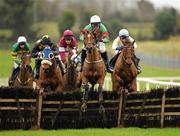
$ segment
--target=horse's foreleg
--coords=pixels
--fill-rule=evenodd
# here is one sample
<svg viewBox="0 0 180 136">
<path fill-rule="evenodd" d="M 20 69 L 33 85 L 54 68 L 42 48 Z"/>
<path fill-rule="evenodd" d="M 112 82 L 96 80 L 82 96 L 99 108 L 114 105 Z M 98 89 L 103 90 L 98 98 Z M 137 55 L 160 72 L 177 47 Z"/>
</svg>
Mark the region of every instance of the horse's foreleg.
<svg viewBox="0 0 180 136">
<path fill-rule="evenodd" d="M 99 110 L 99 114 L 102 115 L 104 125 L 106 126 L 107 123 L 107 119 L 105 109 L 103 105 L 104 98 L 103 97 L 103 80 L 100 82 L 98 83 L 100 83 L 98 88 L 99 98 L 99 103 L 100 105 Z"/>
<path fill-rule="evenodd" d="M 64 90 L 63 91 L 63 86 L 59 84 L 56 89 L 55 92 L 63 92 Z"/>
<path fill-rule="evenodd" d="M 103 89 L 101 85 L 100 84 L 98 88 L 99 98 L 99 102 L 102 103 L 103 101 Z"/>
<path fill-rule="evenodd" d="M 124 82 L 123 81 L 120 77 L 120 75 L 119 77 L 117 73 L 115 73 L 114 72 L 113 77 L 112 83 L 113 91 L 119 92 L 119 88 L 123 86 Z"/>
<path fill-rule="evenodd" d="M 137 91 L 137 87 L 136 78 L 134 78 L 131 83 L 131 87 L 132 91 Z"/>
<path fill-rule="evenodd" d="M 83 93 L 82 102 L 81 110 L 84 112 L 86 112 L 87 108 L 88 95 L 89 87 L 88 83 L 83 83 L 82 86 Z"/>
</svg>

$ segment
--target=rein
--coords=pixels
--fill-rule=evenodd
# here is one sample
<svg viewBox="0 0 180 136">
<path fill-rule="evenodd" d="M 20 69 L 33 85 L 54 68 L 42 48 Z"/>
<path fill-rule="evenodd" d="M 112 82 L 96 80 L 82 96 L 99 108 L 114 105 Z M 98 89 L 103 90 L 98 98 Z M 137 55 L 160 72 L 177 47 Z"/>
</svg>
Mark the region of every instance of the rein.
<svg viewBox="0 0 180 136">
<path fill-rule="evenodd" d="M 86 59 L 85 58 L 85 62 L 89 64 L 94 64 L 99 63 L 103 61 L 102 59 L 95 61 L 89 61 Z"/>
<path fill-rule="evenodd" d="M 22 85 L 26 85 L 31 79 L 29 78 L 24 82 L 21 81 L 18 75 L 17 78 L 20 84 Z"/>
</svg>

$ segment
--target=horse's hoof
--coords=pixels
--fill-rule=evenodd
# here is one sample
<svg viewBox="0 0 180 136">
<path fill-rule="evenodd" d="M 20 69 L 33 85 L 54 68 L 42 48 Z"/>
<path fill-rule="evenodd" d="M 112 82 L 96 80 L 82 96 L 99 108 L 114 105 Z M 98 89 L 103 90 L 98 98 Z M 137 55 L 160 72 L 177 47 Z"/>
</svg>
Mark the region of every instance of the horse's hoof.
<svg viewBox="0 0 180 136">
<path fill-rule="evenodd" d="M 87 110 L 87 105 L 85 104 L 84 103 L 81 107 L 81 111 L 84 112 L 88 111 Z"/>
<path fill-rule="evenodd" d="M 100 105 L 99 110 L 99 114 L 105 113 L 105 109 L 103 105 Z"/>
<path fill-rule="evenodd" d="M 100 95 L 99 98 L 99 103 L 102 103 L 104 100 L 102 95 Z"/>
</svg>

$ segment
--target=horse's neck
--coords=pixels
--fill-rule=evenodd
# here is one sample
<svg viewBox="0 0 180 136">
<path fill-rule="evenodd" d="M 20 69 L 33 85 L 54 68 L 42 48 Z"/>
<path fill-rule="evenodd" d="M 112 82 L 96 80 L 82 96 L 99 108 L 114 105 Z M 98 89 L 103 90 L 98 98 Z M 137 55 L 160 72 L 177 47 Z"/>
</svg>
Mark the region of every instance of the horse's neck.
<svg viewBox="0 0 180 136">
<path fill-rule="evenodd" d="M 123 65 L 124 64 L 123 53 L 121 53 L 118 57 L 117 61 L 115 61 L 119 64 L 117 65 Z"/>
<path fill-rule="evenodd" d="M 28 79 L 28 75 L 29 71 L 24 67 L 21 66 L 19 74 L 19 78 L 22 82 L 27 80 Z"/>
<path fill-rule="evenodd" d="M 87 54 L 87 59 L 90 61 L 96 61 L 101 59 L 101 58 L 100 54 L 96 48 L 95 48 L 91 50 L 93 51 L 92 52 Z"/>
<path fill-rule="evenodd" d="M 50 69 L 51 69 L 51 73 L 54 74 L 56 67 L 57 69 L 57 64 L 55 60 L 54 61 Z"/>
</svg>

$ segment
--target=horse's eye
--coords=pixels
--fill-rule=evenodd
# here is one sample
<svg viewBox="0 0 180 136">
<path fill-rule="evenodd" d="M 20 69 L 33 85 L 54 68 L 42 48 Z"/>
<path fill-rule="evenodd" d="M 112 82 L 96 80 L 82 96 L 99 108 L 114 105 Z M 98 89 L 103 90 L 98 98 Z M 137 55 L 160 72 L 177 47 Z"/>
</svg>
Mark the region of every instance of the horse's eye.
<svg viewBox="0 0 180 136">
<path fill-rule="evenodd" d="M 53 59 L 54 58 L 54 54 L 52 53 L 51 53 L 47 56 L 51 59 Z"/>
</svg>

